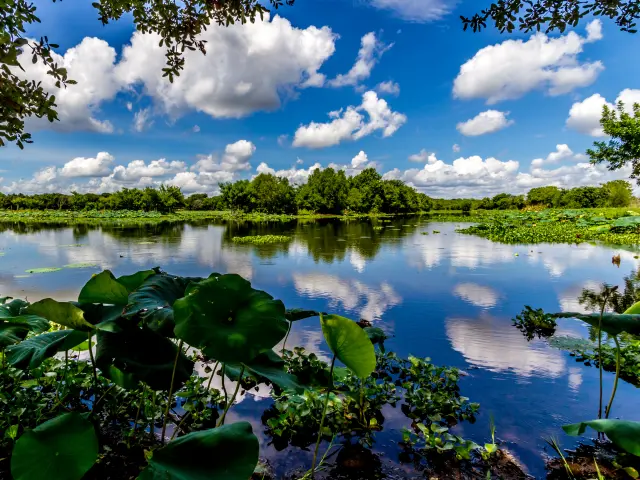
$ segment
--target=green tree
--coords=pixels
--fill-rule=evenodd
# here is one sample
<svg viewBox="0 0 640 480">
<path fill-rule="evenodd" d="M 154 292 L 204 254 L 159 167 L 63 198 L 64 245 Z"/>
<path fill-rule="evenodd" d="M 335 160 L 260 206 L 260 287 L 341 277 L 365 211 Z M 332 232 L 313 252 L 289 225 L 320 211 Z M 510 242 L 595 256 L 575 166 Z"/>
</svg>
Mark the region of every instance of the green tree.
<svg viewBox="0 0 640 480">
<path fill-rule="evenodd" d="M 14 142 L 22 149 L 25 143 L 32 143 L 31 134 L 25 131 L 25 120 L 30 117 L 46 118 L 51 122 L 58 120 L 55 96 L 45 90 L 40 83 L 24 77 L 18 58 L 25 50 L 29 52 L 33 63 L 42 62 L 58 88 L 68 88 L 77 82 L 67 78 L 67 70 L 57 65 L 51 51 L 59 46 L 50 42 L 46 36 L 35 42 L 29 42 L 25 36 L 31 24 L 40 23 L 35 6 L 27 0 L 5 0 L 0 3 L 0 146 L 4 146 L 6 141 Z M 99 20 L 104 25 L 130 14 L 137 29 L 144 33 L 156 33 L 161 37 L 160 46 L 166 49 L 167 66 L 162 71 L 171 83 L 184 67 L 184 50 L 198 50 L 206 54 L 206 43 L 197 37 L 212 24 L 225 25 L 237 23 L 254 22 L 257 17 L 261 17 L 269 10 L 257 0 L 191 0 L 184 2 L 168 2 L 164 0 L 100 0 L 92 4 L 97 10 Z M 270 5 L 277 8 L 283 4 L 283 0 L 269 0 Z M 287 5 L 293 5 L 294 0 L 285 0 Z"/>
<path fill-rule="evenodd" d="M 325 214 L 340 214 L 347 206 L 347 198 L 349 190 L 349 183 L 343 170 L 336 171 L 332 168 L 327 168 L 322 170 L 316 169 L 309 177 L 308 182 L 299 188 L 296 199 L 298 208 Z"/>
<path fill-rule="evenodd" d="M 604 106 L 602 117 L 600 122 L 606 135 L 612 138 L 606 142 L 602 141 L 594 142 L 594 149 L 588 149 L 587 153 L 594 164 L 607 162 L 609 170 L 617 170 L 630 163 L 632 167 L 631 178 L 636 178 L 640 185 L 640 105 L 636 103 L 633 107 L 633 115 L 626 112 L 623 102 L 618 102 L 617 111 Z"/>
<path fill-rule="evenodd" d="M 251 210 L 250 182 L 247 180 L 240 180 L 235 182 L 227 182 L 219 184 L 224 207 L 233 210 L 247 212 Z"/>
<path fill-rule="evenodd" d="M 630 205 L 633 197 L 631 184 L 627 181 L 623 180 L 615 180 L 605 183 L 602 187 L 607 196 L 607 205 L 611 207 L 626 207 Z"/>
<path fill-rule="evenodd" d="M 607 200 L 607 194 L 603 188 L 595 187 L 576 187 L 565 192 L 561 201 L 562 205 L 568 208 L 594 208 L 606 206 Z"/>
<path fill-rule="evenodd" d="M 537 187 L 530 190 L 527 195 L 527 202 L 531 205 L 541 205 L 547 207 L 553 207 L 558 205 L 562 196 L 562 191 L 558 187 L 552 186 L 548 186 L 544 187 Z"/>
<path fill-rule="evenodd" d="M 567 27 L 576 27 L 584 17 L 600 16 L 612 19 L 622 31 L 636 33 L 636 21 L 640 16 L 640 1 L 636 0 L 497 0 L 487 8 L 469 17 L 460 16 L 465 30 L 470 28 L 475 32 L 486 28 L 488 22 L 493 22 L 495 27 L 501 32 L 512 32 L 517 29 L 525 32 L 545 30 L 546 32 L 555 31 L 564 32 Z"/>
<path fill-rule="evenodd" d="M 295 200 L 295 190 L 289 183 L 288 179 L 277 177 L 272 174 L 261 173 L 252 180 L 249 189 L 250 201 L 252 210 L 264 213 L 275 213 L 280 214 L 295 213 L 296 209 Z"/>
</svg>

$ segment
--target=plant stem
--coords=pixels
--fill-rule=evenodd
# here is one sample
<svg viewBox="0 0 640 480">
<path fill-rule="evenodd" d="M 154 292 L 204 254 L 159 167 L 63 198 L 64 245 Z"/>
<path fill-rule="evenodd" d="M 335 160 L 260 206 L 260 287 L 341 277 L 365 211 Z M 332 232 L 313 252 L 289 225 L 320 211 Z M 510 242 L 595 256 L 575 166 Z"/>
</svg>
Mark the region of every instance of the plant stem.
<svg viewBox="0 0 640 480">
<path fill-rule="evenodd" d="M 284 355 L 286 344 L 288 337 L 292 328 L 292 326 L 293 322 L 289 321 L 289 323 L 286 335 L 284 339 L 282 350 L 282 355 Z"/>
<path fill-rule="evenodd" d="M 219 361 L 216 361 L 216 364 L 215 364 L 210 376 L 208 384 L 206 389 L 209 391 L 212 381 L 212 379 L 215 374 L 217 368 L 219 364 Z"/>
<path fill-rule="evenodd" d="M 361 421 L 363 425 L 365 424 L 364 405 L 364 381 L 362 378 L 360 381 L 360 405 Z M 365 427 L 367 426 L 369 425 L 365 425 Z"/>
<path fill-rule="evenodd" d="M 224 425 L 225 418 L 228 411 L 230 407 L 234 402 L 236 397 L 239 390 L 240 384 L 243 377 L 245 366 L 243 365 L 240 372 L 238 381 L 237 382 L 235 390 L 230 401 L 226 402 L 224 411 L 219 423 L 218 426 Z M 224 383 L 224 377 L 223 380 Z"/>
<path fill-rule="evenodd" d="M 620 371 L 620 345 L 616 334 L 613 338 L 616 345 L 616 370 L 614 382 L 612 391 L 610 399 L 608 404 L 605 410 L 605 418 L 609 418 L 613 402 L 616 394 L 618 383 Z"/>
<path fill-rule="evenodd" d="M 222 389 L 224 393 L 225 401 L 225 407 L 228 402 L 228 394 L 226 389 L 225 380 L 226 366 L 223 362 L 222 367 L 221 375 L 222 383 Z"/>
<path fill-rule="evenodd" d="M 95 383 L 95 387 L 97 390 L 98 384 L 97 369 L 92 349 L 91 340 L 92 334 L 90 331 L 88 334 L 88 348 L 91 361 L 93 370 L 93 374 Z"/>
<path fill-rule="evenodd" d="M 603 376 L 602 353 L 602 320 L 604 312 L 608 298 L 608 290 L 606 290 L 604 294 L 604 298 L 601 306 L 600 313 L 598 328 L 598 352 L 599 374 L 599 400 L 598 419 L 602 419 L 603 392 Z"/>
<path fill-rule="evenodd" d="M 135 438 L 136 431 L 137 427 L 137 422 L 138 422 L 141 411 L 142 406 L 144 402 L 144 395 L 146 391 L 146 384 L 144 384 L 143 389 L 140 395 L 140 399 L 139 404 L 134 422 L 133 429 L 133 437 Z"/>
<path fill-rule="evenodd" d="M 165 413 L 163 420 L 163 426 L 161 436 L 161 443 L 164 444 L 165 440 L 165 436 L 167 423 L 169 415 L 169 411 L 172 403 L 172 398 L 175 380 L 175 375 L 177 368 L 178 359 L 183 347 L 183 340 L 180 340 L 176 353 L 173 368 L 171 381 Z"/>
<path fill-rule="evenodd" d="M 155 417 L 156 397 L 156 392 L 152 390 L 152 418 L 150 424 L 150 432 L 152 436 L 155 436 Z"/>
<path fill-rule="evenodd" d="M 325 417 L 331 391 L 333 384 L 333 373 L 336 357 L 334 353 L 332 360 L 329 376 L 329 386 L 327 391 L 320 424 L 318 436 L 313 457 L 311 472 L 311 479 L 314 479 L 316 465 L 319 448 L 322 438 L 322 431 L 324 424 Z"/>
<path fill-rule="evenodd" d="M 114 384 L 110 386 L 104 393 L 94 404 L 92 409 L 92 413 L 96 412 L 97 411 L 97 407 L 107 394 L 110 390 L 116 386 L 115 384 Z"/>
<path fill-rule="evenodd" d="M 173 433 L 170 440 L 173 440 L 176 435 L 177 435 L 178 431 L 182 429 L 182 426 L 185 421 L 191 414 L 191 412 L 187 412 L 182 418 Z"/>
<path fill-rule="evenodd" d="M 238 395 L 238 390 L 240 390 L 240 384 L 242 381 L 242 375 L 244 375 L 244 366 L 243 364 L 240 370 L 240 375 L 238 378 L 238 383 L 236 383 L 236 388 L 232 395 L 230 400 L 225 404 L 224 408 L 224 412 L 222 412 L 222 417 L 220 417 L 220 421 L 218 424 L 219 427 L 224 424 L 224 420 L 227 415 L 227 413 L 233 404 L 236 400 L 236 395 Z M 224 378 L 222 380 L 224 383 Z"/>
</svg>

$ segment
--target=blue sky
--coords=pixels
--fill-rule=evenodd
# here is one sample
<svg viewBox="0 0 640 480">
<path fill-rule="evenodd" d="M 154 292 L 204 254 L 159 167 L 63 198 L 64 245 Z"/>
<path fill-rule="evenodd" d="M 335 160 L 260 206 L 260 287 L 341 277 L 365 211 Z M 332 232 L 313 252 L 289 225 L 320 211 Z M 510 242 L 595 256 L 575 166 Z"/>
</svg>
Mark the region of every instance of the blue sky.
<svg viewBox="0 0 640 480">
<path fill-rule="evenodd" d="M 501 191 L 521 193 L 534 186 L 549 184 L 571 187 L 627 177 L 628 171 L 611 172 L 588 166 L 584 151 L 603 134 L 598 131 L 598 119 L 603 103 L 640 101 L 640 65 L 633 60 L 640 47 L 640 36 L 620 32 L 611 21 L 587 19 L 573 32 L 558 35 L 501 34 L 491 28 L 479 33 L 463 32 L 458 15 L 472 15 L 483 2 L 434 0 L 326 0 L 283 7 L 258 25 L 213 28 L 207 33 L 208 55 L 190 54 L 184 74 L 172 87 L 159 78 L 164 59 L 155 39 L 136 33 L 129 17 L 103 28 L 90 4 L 41 2 L 37 9 L 43 22 L 27 34 L 34 38 L 44 35 L 61 47 L 57 50 L 77 84 L 58 94 L 61 121 L 51 125 L 46 122 L 29 122 L 36 142 L 21 152 L 15 145 L 0 149 L 0 192 L 99 191 L 172 182 L 188 192 L 217 192 L 217 182 L 250 177 L 261 171 L 274 172 L 300 184 L 314 168 L 333 166 L 352 174 L 373 165 L 388 178 L 401 178 L 428 194 L 445 197 L 492 195 Z M 41 67 L 24 62 L 28 78 L 46 78 Z"/>
</svg>

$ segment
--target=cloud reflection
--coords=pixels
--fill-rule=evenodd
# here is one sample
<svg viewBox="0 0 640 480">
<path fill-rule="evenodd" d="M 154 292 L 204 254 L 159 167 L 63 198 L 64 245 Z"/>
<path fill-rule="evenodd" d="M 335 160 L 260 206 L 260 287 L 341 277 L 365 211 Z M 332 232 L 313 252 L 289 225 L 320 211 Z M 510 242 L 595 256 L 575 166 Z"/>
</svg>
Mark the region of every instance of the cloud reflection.
<svg viewBox="0 0 640 480">
<path fill-rule="evenodd" d="M 488 286 L 484 286 L 469 282 L 470 283 L 461 283 L 456 285 L 453 291 L 455 295 L 472 304 L 479 307 L 488 308 L 494 307 L 497 303 L 500 296 L 495 290 Z"/>
</svg>

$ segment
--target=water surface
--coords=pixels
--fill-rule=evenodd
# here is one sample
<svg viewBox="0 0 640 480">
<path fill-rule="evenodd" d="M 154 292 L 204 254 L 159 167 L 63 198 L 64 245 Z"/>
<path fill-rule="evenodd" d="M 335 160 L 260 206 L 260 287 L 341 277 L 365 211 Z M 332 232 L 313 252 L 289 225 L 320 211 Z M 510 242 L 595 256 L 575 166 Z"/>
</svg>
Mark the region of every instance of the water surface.
<svg viewBox="0 0 640 480">
<path fill-rule="evenodd" d="M 160 224 L 149 226 L 40 226 L 17 224 L 0 226 L 0 294 L 37 300 L 46 296 L 73 301 L 91 274 L 109 268 L 117 275 L 157 266 L 177 275 L 206 276 L 212 272 L 235 272 L 249 279 L 253 285 L 283 300 L 288 308 L 301 307 L 367 319 L 393 336 L 386 346 L 400 355 L 429 356 L 434 363 L 459 367 L 469 374 L 461 382 L 462 393 L 482 406 L 476 424 L 462 424 L 457 430 L 479 443 L 489 441 L 489 416 L 496 418 L 497 434 L 535 477 L 544 477 L 544 437 L 557 436 L 566 448 L 574 442 L 559 428 L 563 424 L 595 418 L 597 406 L 597 369 L 580 364 L 567 354 L 539 341 L 528 342 L 510 322 L 525 304 L 551 311 L 581 311 L 577 298 L 584 287 L 595 288 L 602 282 L 621 285 L 623 277 L 638 267 L 637 252 L 608 246 L 582 245 L 505 245 L 454 232 L 464 224 L 431 222 L 425 217 L 397 219 L 381 224 L 384 230 L 374 230 L 370 221 L 326 221 L 259 224 L 243 223 Z M 398 460 L 396 443 L 408 421 L 399 410 L 387 409 L 384 433 L 379 435 L 376 446 L 390 463 Z M 296 344 L 329 357 L 316 319 L 296 323 L 287 345 Z M 616 417 L 640 421 L 637 405 L 640 396 L 635 388 L 622 381 L 613 412 Z M 249 419 L 260 436 L 263 431 L 259 416 L 269 403 L 264 390 L 259 397 L 244 398 L 231 417 Z M 269 233 L 293 236 L 289 244 L 258 246 L 233 244 L 231 237 Z M 262 453 L 271 456 L 280 472 L 301 462 L 299 455 L 276 455 L 262 434 Z M 26 275 L 25 269 L 62 266 L 88 262 L 96 267 L 68 268 L 53 273 Z M 559 334 L 584 335 L 586 331 L 579 321 L 562 322 Z M 620 268 L 610 262 L 614 254 L 621 254 Z M 613 377 L 607 373 L 605 388 L 608 393 Z"/>
</svg>

